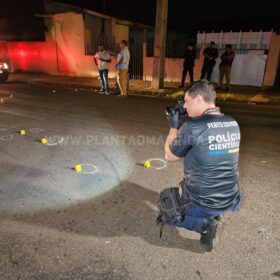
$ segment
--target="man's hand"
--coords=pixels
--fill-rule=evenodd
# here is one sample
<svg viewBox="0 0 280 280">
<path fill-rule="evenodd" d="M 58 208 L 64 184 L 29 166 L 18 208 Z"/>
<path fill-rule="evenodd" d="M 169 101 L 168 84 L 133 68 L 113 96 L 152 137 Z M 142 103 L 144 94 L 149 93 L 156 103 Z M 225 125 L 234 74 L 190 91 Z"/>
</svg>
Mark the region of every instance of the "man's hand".
<svg viewBox="0 0 280 280">
<path fill-rule="evenodd" d="M 180 121 L 179 112 L 176 108 L 172 107 L 168 107 L 167 109 L 166 107 L 166 116 L 169 122 L 170 126 L 170 128 L 174 128 L 178 129 L 180 126 Z"/>
</svg>

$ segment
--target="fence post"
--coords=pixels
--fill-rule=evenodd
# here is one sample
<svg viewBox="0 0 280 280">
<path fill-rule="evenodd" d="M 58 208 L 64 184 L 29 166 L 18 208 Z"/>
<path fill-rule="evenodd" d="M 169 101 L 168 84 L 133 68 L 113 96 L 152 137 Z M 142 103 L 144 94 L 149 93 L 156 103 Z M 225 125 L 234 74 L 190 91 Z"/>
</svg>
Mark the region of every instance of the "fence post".
<svg viewBox="0 0 280 280">
<path fill-rule="evenodd" d="M 260 30 L 258 38 L 257 47 L 257 49 L 261 49 L 260 48 L 262 37 L 262 30 Z"/>
<path fill-rule="evenodd" d="M 205 43 L 205 38 L 206 34 L 204 30 L 203 33 L 203 37 L 202 35 L 201 45 L 204 45 Z"/>
<path fill-rule="evenodd" d="M 197 36 L 197 46 L 200 46 L 201 44 L 201 38 L 200 31 L 198 31 Z"/>
<path fill-rule="evenodd" d="M 222 43 L 223 35 L 223 31 L 221 30 L 220 34 L 219 43 L 219 47 L 222 48 Z"/>
<path fill-rule="evenodd" d="M 240 49 L 242 35 L 242 31 L 240 30 L 238 37 L 237 48 L 238 49 Z"/>
</svg>

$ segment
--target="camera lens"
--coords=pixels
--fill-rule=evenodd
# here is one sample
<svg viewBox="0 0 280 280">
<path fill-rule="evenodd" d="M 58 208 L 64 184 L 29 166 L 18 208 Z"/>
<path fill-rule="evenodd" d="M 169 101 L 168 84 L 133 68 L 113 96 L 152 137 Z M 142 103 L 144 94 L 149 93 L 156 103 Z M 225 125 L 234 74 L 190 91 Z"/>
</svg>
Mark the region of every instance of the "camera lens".
<svg viewBox="0 0 280 280">
<path fill-rule="evenodd" d="M 186 111 L 184 107 L 184 101 L 180 100 L 179 99 L 177 107 L 180 117 L 184 117 L 186 115 Z"/>
</svg>

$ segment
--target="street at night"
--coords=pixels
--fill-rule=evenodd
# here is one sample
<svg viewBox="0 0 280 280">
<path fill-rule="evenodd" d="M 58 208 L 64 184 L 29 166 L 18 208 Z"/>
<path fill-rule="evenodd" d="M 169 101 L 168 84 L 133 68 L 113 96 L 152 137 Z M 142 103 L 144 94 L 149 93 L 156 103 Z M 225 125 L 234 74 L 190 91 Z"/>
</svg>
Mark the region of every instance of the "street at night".
<svg viewBox="0 0 280 280">
<path fill-rule="evenodd" d="M 91 90 L 70 88 L 60 85 L 53 87 L 46 85 L 24 84 L 11 82 L 0 86 L 0 148 L 1 152 L 0 219 L 0 279 L 164 279 L 274 279 L 280 275 L 280 219 L 279 215 L 280 185 L 279 157 L 280 153 L 280 111 L 278 106 L 226 102 L 218 104 L 223 112 L 235 118 L 241 127 L 240 170 L 240 188 L 245 197 L 239 210 L 234 214 L 230 212 L 225 215 L 218 232 L 216 248 L 210 253 L 205 251 L 199 240 L 199 234 L 182 229 L 164 226 L 162 238 L 159 237 L 160 228 L 155 221 L 156 202 L 161 189 L 177 185 L 183 176 L 183 162 L 169 163 L 164 162 L 164 144 L 169 128 L 165 115 L 165 107 L 175 102 L 170 99 L 132 96 L 126 98 L 102 95 Z M 151 159 L 152 168 L 145 168 L 142 164 Z M 81 165 L 81 173 L 74 170 L 75 165 Z M 41 144 L 41 138 L 46 138 L 47 143 Z M 26 130 L 22 136 L 19 130 Z"/>
</svg>

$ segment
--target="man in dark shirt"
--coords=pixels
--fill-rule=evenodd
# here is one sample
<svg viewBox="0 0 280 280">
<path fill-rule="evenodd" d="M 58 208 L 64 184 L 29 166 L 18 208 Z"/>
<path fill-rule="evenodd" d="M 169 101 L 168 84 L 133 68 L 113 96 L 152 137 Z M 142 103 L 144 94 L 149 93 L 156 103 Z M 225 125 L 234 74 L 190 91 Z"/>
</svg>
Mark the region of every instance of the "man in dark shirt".
<svg viewBox="0 0 280 280">
<path fill-rule="evenodd" d="M 222 114 L 219 108 L 215 106 L 215 100 L 216 94 L 213 86 L 205 80 L 195 81 L 186 93 L 184 100 L 184 107 L 192 120 L 185 123 L 180 127 L 179 112 L 176 111 L 168 116 L 170 126 L 170 130 L 165 145 L 165 157 L 168 162 L 176 161 L 182 158 L 184 159 L 185 188 L 189 202 L 185 210 L 185 215 L 184 220 L 180 223 L 170 224 L 175 226 L 182 227 L 201 234 L 201 242 L 207 246 L 207 249 L 212 250 L 218 225 L 218 221 L 223 213 L 229 210 L 236 211 L 242 198 L 239 188 L 238 169 L 239 148 L 240 140 L 240 132 L 238 124 L 232 117 Z"/>
<path fill-rule="evenodd" d="M 193 44 L 188 44 L 187 49 L 185 55 L 183 66 L 182 76 L 180 88 L 183 88 L 184 86 L 186 76 L 189 71 L 190 80 L 190 83 L 193 83 L 194 79 L 193 78 L 193 70 L 195 62 L 195 58 L 196 56 L 194 46 Z"/>
<path fill-rule="evenodd" d="M 204 79 L 206 75 L 206 79 L 209 81 L 210 81 L 214 66 L 215 66 L 216 60 L 218 56 L 218 52 L 215 46 L 215 42 L 211 41 L 213 42 L 210 42 L 210 46 L 204 49 L 203 53 L 204 57 L 204 60 L 201 72 L 201 76 L 200 79 Z"/>
<path fill-rule="evenodd" d="M 219 66 L 220 71 L 219 80 L 219 84 L 218 89 L 221 88 L 224 76 L 226 77 L 226 90 L 229 90 L 230 81 L 230 77 L 232 64 L 235 54 L 230 44 L 228 44 L 227 43 L 225 52 L 221 55 L 221 62 Z"/>
</svg>

